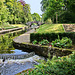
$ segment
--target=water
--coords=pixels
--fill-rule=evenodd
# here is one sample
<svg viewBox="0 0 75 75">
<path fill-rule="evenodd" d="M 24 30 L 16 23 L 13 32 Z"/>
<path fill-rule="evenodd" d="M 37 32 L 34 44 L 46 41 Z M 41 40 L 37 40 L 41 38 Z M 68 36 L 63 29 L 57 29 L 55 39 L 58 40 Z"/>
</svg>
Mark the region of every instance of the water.
<svg viewBox="0 0 75 75">
<path fill-rule="evenodd" d="M 14 50 L 10 50 L 14 52 L 10 54 L 8 53 L 4 54 L 0 54 L 0 59 L 6 59 L 4 60 L 9 59 L 23 59 L 28 58 L 35 55 L 35 53 L 33 52 L 27 53 L 29 52 L 24 52 L 21 50 L 16 49 Z"/>
<path fill-rule="evenodd" d="M 22 50 L 17 49 L 13 50 L 11 50 L 11 51 L 15 52 L 10 54 L 28 54 L 28 52 L 23 52 Z"/>
<path fill-rule="evenodd" d="M 0 50 L 0 54 L 27 54 L 29 52 L 23 52 L 22 50 L 16 49 L 14 50 Z"/>
<path fill-rule="evenodd" d="M 11 51 L 14 51 L 14 53 L 11 53 L 11 54 L 10 53 L 7 53 L 7 54 L 0 54 L 0 55 L 2 55 L 3 57 L 5 57 L 6 60 L 5 60 L 5 62 L 2 62 L 2 59 L 0 59 L 0 73 L 1 75 L 14 75 L 20 72 L 22 72 L 23 70 L 26 70 L 30 68 L 34 68 L 34 65 L 38 65 L 39 63 L 36 61 L 41 59 L 45 59 L 37 55 L 35 55 L 35 53 L 33 52 L 28 53 L 28 52 L 24 52 L 22 50 L 18 50 L 19 49 L 11 50 Z M 15 58 L 11 58 L 15 56 Z M 8 57 L 7 59 L 6 57 Z M 19 56 L 19 59 L 18 59 Z M 24 57 L 22 58 L 22 57 Z M 10 58 L 10 59 L 9 59 Z"/>
<path fill-rule="evenodd" d="M 15 60 L 11 59 L 12 60 L 7 60 L 3 63 L 0 63 L 3 65 L 0 67 L 0 71 L 1 75 L 14 75 L 18 73 L 23 71 L 24 70 L 31 69 L 29 68 L 34 68 L 34 65 L 38 65 L 39 63 L 38 64 L 37 60 L 43 59 L 37 55 L 35 55 L 26 59 L 21 59 L 17 60 L 19 59 Z"/>
</svg>

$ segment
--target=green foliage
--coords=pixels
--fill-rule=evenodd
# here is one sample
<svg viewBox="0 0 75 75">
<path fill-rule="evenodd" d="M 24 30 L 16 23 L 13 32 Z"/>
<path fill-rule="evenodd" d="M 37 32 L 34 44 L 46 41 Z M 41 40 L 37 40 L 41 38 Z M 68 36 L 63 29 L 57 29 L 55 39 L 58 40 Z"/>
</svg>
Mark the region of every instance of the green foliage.
<svg viewBox="0 0 75 75">
<path fill-rule="evenodd" d="M 7 22 L 8 14 L 9 14 L 8 10 L 7 8 L 6 10 L 7 6 L 5 6 L 3 2 L 5 1 L 0 1 L 0 22 L 1 26 L 4 22 Z"/>
<path fill-rule="evenodd" d="M 55 19 L 55 15 L 58 14 L 60 15 L 61 10 L 62 12 L 62 6 L 63 8 L 64 4 L 63 0 L 49 0 L 45 1 L 47 0 L 42 0 L 41 3 L 42 4 L 41 9 L 44 13 L 43 14 L 44 17 L 43 18 L 45 22 L 48 18 L 51 18 L 53 21 L 54 22 L 53 18 L 54 19 Z M 57 18 L 56 16 L 56 20 L 57 22 Z"/>
<path fill-rule="evenodd" d="M 75 75 L 75 70 L 74 72 L 75 68 L 75 52 L 72 52 L 74 53 L 70 55 L 65 57 L 61 57 L 57 58 L 55 57 L 51 60 L 48 59 L 47 62 L 43 62 L 40 64 L 35 66 L 35 69 L 24 72 L 21 73 L 23 74 L 24 73 L 26 75 Z M 20 75 L 21 75 L 21 74 L 20 73 Z"/>
<path fill-rule="evenodd" d="M 39 44 L 44 45 L 50 44 L 49 43 L 49 41 L 45 39 L 43 39 L 43 40 L 39 42 Z"/>
<path fill-rule="evenodd" d="M 37 41 L 35 40 L 31 43 L 36 44 L 37 44 Z"/>
<path fill-rule="evenodd" d="M 38 25 L 36 23 L 32 23 L 32 25 Z"/>
<path fill-rule="evenodd" d="M 34 21 L 41 21 L 41 18 L 38 13 L 34 13 L 33 15 L 32 13 L 32 17 Z"/>
<path fill-rule="evenodd" d="M 60 18 L 59 21 L 61 23 L 75 23 L 75 14 L 74 13 L 69 11 L 66 11 L 62 13 L 59 17 Z"/>
<path fill-rule="evenodd" d="M 35 44 L 45 45 L 49 44 L 49 41 L 47 39 L 44 39 L 40 41 L 39 42 L 35 40 L 31 43 Z"/>
<path fill-rule="evenodd" d="M 2 36 L 0 36 L 0 51 L 5 50 L 9 50 L 14 49 L 13 44 L 13 38 L 15 38 L 15 37 L 20 35 L 21 34 L 25 33 L 25 30 L 19 30 L 21 31 L 17 31 L 12 33 L 8 33 Z"/>
<path fill-rule="evenodd" d="M 51 18 L 53 23 L 57 22 L 58 24 L 58 22 L 61 23 L 61 22 L 64 23 L 74 23 L 75 21 L 74 17 L 75 19 L 75 9 L 74 11 L 75 5 L 75 0 L 42 0 L 41 3 L 41 9 L 43 12 L 42 18 L 45 22 L 48 18 Z"/>
<path fill-rule="evenodd" d="M 67 37 L 71 39 L 74 44 L 75 44 L 75 32 L 65 33 L 66 32 L 62 33 L 42 33 L 44 34 L 38 33 L 31 33 L 30 36 L 30 40 L 31 42 L 35 40 L 39 41 L 38 42 L 44 39 L 46 39 L 50 42 L 54 41 L 54 40 L 58 39 L 58 34 L 61 40 L 63 37 Z"/>
<path fill-rule="evenodd" d="M 72 40 L 66 37 L 64 37 L 60 40 L 61 39 L 57 39 L 54 41 L 52 41 L 51 45 L 56 47 L 63 48 L 70 48 L 72 45 Z"/>
<path fill-rule="evenodd" d="M 20 2 L 21 1 L 13 0 L 3 0 L 1 1 L 0 2 L 0 24 L 2 25 L 7 22 L 9 22 L 11 24 L 19 23 L 17 24 L 23 23 L 24 24 L 28 22 L 33 20 L 30 12 L 30 8 L 29 4 L 22 5 Z"/>
<path fill-rule="evenodd" d="M 45 22 L 45 23 L 50 24 L 52 24 L 52 20 L 51 19 L 47 19 Z"/>
<path fill-rule="evenodd" d="M 10 36 L 10 38 L 5 35 L 6 36 L 1 36 L 0 39 L 0 50 L 9 50 L 13 48 L 12 42 L 12 38 Z"/>
</svg>

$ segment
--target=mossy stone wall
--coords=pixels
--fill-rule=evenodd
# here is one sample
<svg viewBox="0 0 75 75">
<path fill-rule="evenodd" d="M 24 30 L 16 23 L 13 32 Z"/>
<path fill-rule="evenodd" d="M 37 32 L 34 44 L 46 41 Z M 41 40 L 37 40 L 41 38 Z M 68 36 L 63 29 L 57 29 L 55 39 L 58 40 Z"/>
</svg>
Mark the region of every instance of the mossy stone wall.
<svg viewBox="0 0 75 75">
<path fill-rule="evenodd" d="M 49 52 L 52 58 L 53 55 L 55 55 L 58 57 L 59 56 L 64 56 L 68 55 L 72 53 L 72 51 L 68 49 L 64 49 L 55 47 L 43 46 L 38 45 L 34 45 L 30 43 L 20 43 L 13 41 L 13 45 L 18 48 L 23 48 L 23 49 L 25 52 L 27 48 L 27 51 L 28 49 L 30 53 L 31 51 L 34 52 L 39 55 L 43 56 L 48 57 Z M 24 49 L 25 49 L 25 50 L 24 50 Z"/>
</svg>

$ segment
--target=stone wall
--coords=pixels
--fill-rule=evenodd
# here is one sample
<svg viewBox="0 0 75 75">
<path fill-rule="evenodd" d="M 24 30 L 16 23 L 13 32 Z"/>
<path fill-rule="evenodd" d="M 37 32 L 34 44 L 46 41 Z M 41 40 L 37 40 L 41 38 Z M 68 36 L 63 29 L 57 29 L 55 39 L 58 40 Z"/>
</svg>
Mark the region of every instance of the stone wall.
<svg viewBox="0 0 75 75">
<path fill-rule="evenodd" d="M 38 45 L 34 45 L 30 43 L 22 43 L 14 42 L 13 40 L 13 43 L 14 47 L 24 49 L 22 50 L 26 51 L 26 49 L 30 52 L 34 52 L 39 55 L 43 56 L 48 57 L 49 52 L 52 58 L 53 54 L 54 55 L 58 56 L 56 57 L 61 56 L 59 57 L 64 56 L 71 54 L 72 52 L 72 50 L 68 49 L 64 49 L 55 47 L 43 46 Z"/>
<path fill-rule="evenodd" d="M 75 24 L 63 24 L 64 30 L 67 32 L 75 32 Z"/>
<path fill-rule="evenodd" d="M 22 30 L 24 28 L 20 27 L 22 28 L 17 28 L 11 29 L 0 31 L 0 34 L 3 34 L 8 33 L 13 31 Z"/>
</svg>

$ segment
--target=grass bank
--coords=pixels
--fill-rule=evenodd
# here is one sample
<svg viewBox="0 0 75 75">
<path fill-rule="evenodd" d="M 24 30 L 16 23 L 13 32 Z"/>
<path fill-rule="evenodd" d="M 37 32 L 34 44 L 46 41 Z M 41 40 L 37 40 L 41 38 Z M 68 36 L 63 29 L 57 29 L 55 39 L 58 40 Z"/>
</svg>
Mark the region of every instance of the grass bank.
<svg viewBox="0 0 75 75">
<path fill-rule="evenodd" d="M 41 25 L 39 29 L 36 30 L 37 33 L 47 33 L 47 32 L 51 33 L 55 33 L 64 32 L 64 30 L 62 24 L 43 24 L 45 25 Z"/>
<path fill-rule="evenodd" d="M 12 25 L 6 24 L 8 25 L 0 25 L 0 30 L 5 29 L 5 30 L 10 29 L 21 27 L 25 27 L 27 25 L 21 24 L 10 24 Z"/>
</svg>

